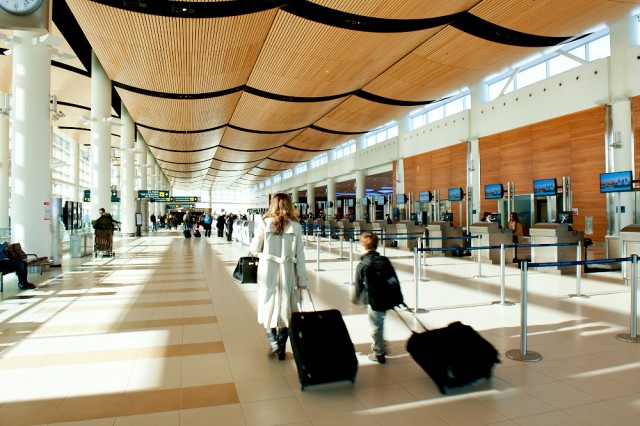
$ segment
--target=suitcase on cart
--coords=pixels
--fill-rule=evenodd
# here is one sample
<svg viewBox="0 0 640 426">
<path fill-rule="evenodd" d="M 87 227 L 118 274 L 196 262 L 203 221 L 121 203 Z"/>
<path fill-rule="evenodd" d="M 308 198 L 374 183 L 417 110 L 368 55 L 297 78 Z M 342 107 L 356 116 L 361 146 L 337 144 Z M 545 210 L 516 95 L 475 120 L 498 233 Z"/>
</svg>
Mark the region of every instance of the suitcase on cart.
<svg viewBox="0 0 640 426">
<path fill-rule="evenodd" d="M 423 369 L 435 383 L 442 394 L 446 394 L 451 389 L 471 384 L 483 378 L 491 379 L 494 364 L 500 363 L 498 353 L 491 343 L 478 334 L 473 328 L 458 321 L 451 323 L 447 327 L 433 330 L 427 330 L 420 333 L 414 331 L 407 343 L 407 350 L 412 357 Z M 398 313 L 403 322 L 408 325 Z"/>
<path fill-rule="evenodd" d="M 354 347 L 340 311 L 333 309 L 329 310 L 304 312 L 293 312 L 289 332 L 293 353 L 297 368 L 301 390 L 310 385 L 348 380 L 354 383 L 356 377 L 358 365 Z"/>
</svg>

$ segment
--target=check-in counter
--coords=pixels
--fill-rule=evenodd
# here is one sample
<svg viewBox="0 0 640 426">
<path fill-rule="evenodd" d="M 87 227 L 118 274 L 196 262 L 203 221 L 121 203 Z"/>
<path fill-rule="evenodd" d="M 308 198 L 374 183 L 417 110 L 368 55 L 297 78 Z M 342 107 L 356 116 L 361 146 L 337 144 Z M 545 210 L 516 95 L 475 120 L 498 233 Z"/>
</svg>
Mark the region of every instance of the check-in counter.
<svg viewBox="0 0 640 426">
<path fill-rule="evenodd" d="M 584 241 L 584 232 L 571 229 L 567 223 L 539 223 L 534 225 L 530 228 L 531 244 L 545 244 L 568 243 L 580 242 Z M 576 246 L 558 246 L 534 247 L 531 248 L 531 258 L 532 262 L 540 263 L 553 262 L 576 261 L 577 250 Z M 573 266 L 564 266 L 560 267 L 549 267 L 539 268 L 539 272 L 552 273 L 575 273 L 577 267 Z"/>
<path fill-rule="evenodd" d="M 605 236 L 605 257 L 609 259 L 612 258 L 623 258 L 622 238 L 619 236 Z M 607 263 L 605 264 L 598 264 L 597 267 L 602 269 L 621 270 L 621 263 Z"/>
<path fill-rule="evenodd" d="M 347 219 L 342 219 L 336 222 L 336 228 L 337 226 L 339 232 L 343 235 L 343 239 L 346 241 L 349 240 L 350 236 L 353 235 L 354 227 L 352 223 Z"/>
<path fill-rule="evenodd" d="M 628 225 L 621 229 L 620 236 L 622 252 L 620 257 L 629 257 L 634 254 L 640 256 L 640 225 L 635 224 L 631 225 Z M 625 279 L 631 279 L 631 270 L 632 262 L 625 262 L 625 271 L 624 275 Z"/>
<path fill-rule="evenodd" d="M 338 238 L 334 236 L 336 232 L 335 228 L 337 227 L 335 219 L 329 219 L 331 220 L 326 220 L 321 224 L 324 226 L 324 230 L 323 235 L 327 236 L 331 236 L 333 238 Z"/>
<path fill-rule="evenodd" d="M 460 238 L 448 240 L 441 238 L 450 237 L 463 237 L 463 229 L 460 227 L 454 227 L 450 225 L 450 222 L 446 221 L 435 221 L 427 224 L 428 239 L 429 237 L 428 243 L 430 248 L 464 248 L 464 240 Z M 436 251 L 431 252 L 432 256 L 453 256 L 453 251 Z"/>
<path fill-rule="evenodd" d="M 367 222 L 363 220 L 357 220 L 352 223 L 357 238 L 360 238 L 359 237 L 363 232 L 372 231 L 372 224 Z"/>
<path fill-rule="evenodd" d="M 513 241 L 513 233 L 511 229 L 500 229 L 498 222 L 479 222 L 471 225 L 469 229 L 471 237 L 480 237 L 478 238 L 473 238 L 471 244 L 474 247 L 489 246 L 498 246 L 501 244 L 510 245 Z M 500 264 L 500 248 L 494 249 L 474 250 L 472 254 L 476 260 L 479 255 L 481 262 L 485 263 Z M 514 250 L 508 247 L 505 251 L 505 262 L 509 264 L 514 256 Z"/>
<path fill-rule="evenodd" d="M 419 225 L 415 225 L 414 222 L 399 222 L 395 224 L 395 231 L 393 231 L 399 239 L 398 240 L 398 248 L 403 248 L 411 250 L 418 244 L 418 238 L 424 235 L 418 235 L 418 233 L 424 234 L 425 227 Z"/>
</svg>

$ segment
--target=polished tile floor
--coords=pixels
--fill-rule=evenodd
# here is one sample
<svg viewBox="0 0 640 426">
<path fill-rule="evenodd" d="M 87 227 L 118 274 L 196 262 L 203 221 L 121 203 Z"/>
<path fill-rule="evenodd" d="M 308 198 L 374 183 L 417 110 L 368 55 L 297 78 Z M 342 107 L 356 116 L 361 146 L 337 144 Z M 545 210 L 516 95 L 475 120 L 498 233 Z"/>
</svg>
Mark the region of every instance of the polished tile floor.
<svg viewBox="0 0 640 426">
<path fill-rule="evenodd" d="M 515 361 L 504 356 L 507 350 L 521 351 L 521 305 L 492 304 L 500 299 L 499 266 L 483 264 L 481 272 L 470 258 L 428 257 L 419 286 L 418 307 L 429 311 L 417 315 L 428 327 L 437 328 L 459 319 L 475 328 L 499 350 L 502 363 L 496 366 L 493 379 L 443 395 L 403 349 L 410 333 L 394 313 L 387 315 L 388 362 L 381 366 L 365 359 L 371 342 L 364 308 L 349 303 L 351 269 L 349 260 L 341 260 L 338 242 L 322 243 L 319 268 L 315 243 L 307 243 L 307 266 L 315 309 L 340 308 L 358 353 L 359 367 L 356 383 L 344 382 L 309 387 L 300 392 L 290 348 L 285 362 L 267 357 L 267 341 L 256 321 L 256 284 L 239 285 L 230 278 L 238 257 L 248 252 L 247 246 L 218 237 L 184 240 L 180 231 L 161 231 L 152 236 L 117 240 L 115 258 L 64 258 L 63 267 L 33 278 L 39 289 L 18 292 L 14 276 L 5 277 L 5 291 L 0 302 L 0 425 L 395 425 L 640 425 L 640 345 L 616 340 L 616 334 L 630 332 L 630 288 L 622 284 L 619 271 L 583 275 L 580 291 L 591 298 L 569 298 L 568 293 L 576 293 L 576 276 L 536 272 L 529 273 L 527 352 L 535 351 L 544 357 L 540 362 Z M 413 261 L 408 252 L 389 248 L 385 250 L 398 270 L 408 306 L 415 307 L 416 293 L 413 281 Z M 520 270 L 510 265 L 507 269 L 505 300 L 520 301 Z M 411 324 L 418 327 L 409 313 L 401 313 Z M 342 257 L 349 257 L 345 243 Z M 307 297 L 304 309 L 312 309 Z"/>
</svg>

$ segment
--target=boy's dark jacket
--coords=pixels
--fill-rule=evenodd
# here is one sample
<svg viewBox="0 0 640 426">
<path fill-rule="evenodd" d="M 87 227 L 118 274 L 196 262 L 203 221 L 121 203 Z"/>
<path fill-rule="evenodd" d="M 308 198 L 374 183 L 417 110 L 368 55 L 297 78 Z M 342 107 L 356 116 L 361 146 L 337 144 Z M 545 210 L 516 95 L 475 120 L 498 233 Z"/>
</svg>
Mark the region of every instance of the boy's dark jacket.
<svg viewBox="0 0 640 426">
<path fill-rule="evenodd" d="M 377 252 L 373 251 L 363 255 L 356 269 L 356 280 L 355 287 L 354 302 L 360 303 L 364 305 L 371 305 L 372 309 L 376 311 L 385 311 L 403 303 L 403 301 L 397 276 L 393 267 L 388 259 Z M 377 269 L 381 272 L 382 279 L 373 272 Z M 396 280 L 393 286 L 389 286 L 389 280 Z M 373 262 L 377 264 L 378 268 L 372 266 Z"/>
</svg>

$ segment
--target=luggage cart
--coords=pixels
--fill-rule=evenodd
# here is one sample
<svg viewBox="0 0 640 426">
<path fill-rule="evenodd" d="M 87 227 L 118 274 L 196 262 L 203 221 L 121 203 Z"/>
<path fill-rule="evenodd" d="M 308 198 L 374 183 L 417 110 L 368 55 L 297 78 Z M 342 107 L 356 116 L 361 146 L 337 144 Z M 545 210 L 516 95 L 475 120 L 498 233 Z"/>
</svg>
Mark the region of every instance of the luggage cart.
<svg viewBox="0 0 640 426">
<path fill-rule="evenodd" d="M 116 255 L 113 251 L 113 230 L 97 229 L 95 232 L 94 257 L 97 258 L 99 252 L 103 259 L 105 256 L 112 257 Z"/>
</svg>

